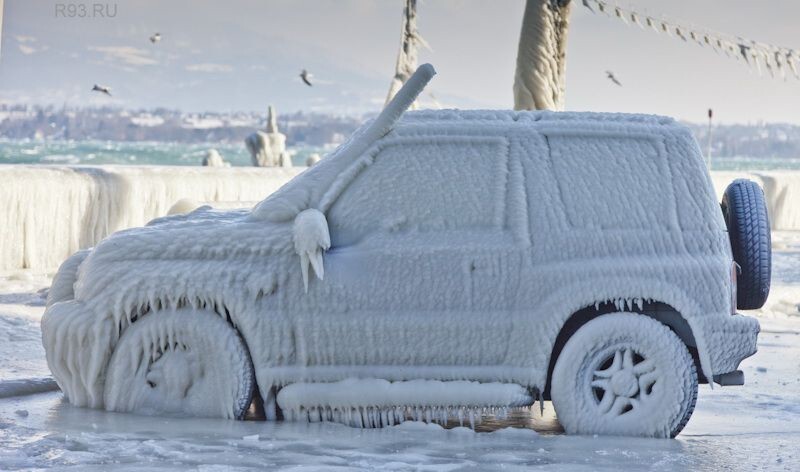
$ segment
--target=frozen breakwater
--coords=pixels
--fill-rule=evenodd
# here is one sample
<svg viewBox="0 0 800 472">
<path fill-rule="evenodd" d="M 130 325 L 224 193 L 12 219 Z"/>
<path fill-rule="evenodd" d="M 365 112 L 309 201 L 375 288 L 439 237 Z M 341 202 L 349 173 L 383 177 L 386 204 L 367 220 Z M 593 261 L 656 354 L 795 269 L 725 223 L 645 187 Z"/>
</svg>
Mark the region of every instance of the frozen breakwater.
<svg viewBox="0 0 800 472">
<path fill-rule="evenodd" d="M 262 168 L 248 167 L 226 168 L 163 166 L 78 166 L 0 165 L 0 200 L 2 204 L 0 224 L 0 271 L 28 268 L 40 270 L 54 270 L 74 251 L 94 245 L 109 234 L 122 229 L 143 225 L 153 218 L 165 215 L 178 200 L 187 199 L 228 208 L 236 205 L 230 202 L 252 202 L 261 200 L 306 168 Z M 800 230 L 800 171 L 730 172 L 712 172 L 712 180 L 720 198 L 727 184 L 736 178 L 749 178 L 759 183 L 765 190 L 773 230 Z"/>
<path fill-rule="evenodd" d="M 52 271 L 71 254 L 79 249 L 93 246 L 107 235 L 122 229 L 144 225 L 153 218 L 166 215 L 169 209 L 182 198 L 202 202 L 252 202 L 261 200 L 306 168 L 227 168 L 164 166 L 76 166 L 0 165 L 0 267 L 0 271 L 27 268 Z"/>
</svg>

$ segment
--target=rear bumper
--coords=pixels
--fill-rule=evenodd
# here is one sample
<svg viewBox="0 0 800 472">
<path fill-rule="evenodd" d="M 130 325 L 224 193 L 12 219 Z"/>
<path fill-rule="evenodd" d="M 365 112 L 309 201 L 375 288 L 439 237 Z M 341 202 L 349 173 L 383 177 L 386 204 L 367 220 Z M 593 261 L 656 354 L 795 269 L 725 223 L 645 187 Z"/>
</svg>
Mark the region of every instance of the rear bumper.
<svg viewBox="0 0 800 472">
<path fill-rule="evenodd" d="M 738 314 L 721 318 L 715 318 L 715 323 L 706 333 L 706 341 L 714 380 L 720 379 L 718 383 L 732 385 L 743 384 L 743 375 L 740 382 L 734 377 L 741 361 L 757 352 L 757 338 L 760 331 L 760 326 L 758 320 L 752 317 Z"/>
</svg>

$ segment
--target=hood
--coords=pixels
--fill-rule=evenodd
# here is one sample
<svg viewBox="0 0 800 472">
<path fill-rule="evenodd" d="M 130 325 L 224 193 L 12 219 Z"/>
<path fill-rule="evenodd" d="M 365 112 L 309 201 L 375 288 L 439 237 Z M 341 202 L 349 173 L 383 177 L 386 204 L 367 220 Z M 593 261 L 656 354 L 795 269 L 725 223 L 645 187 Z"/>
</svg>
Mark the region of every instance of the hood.
<svg viewBox="0 0 800 472">
<path fill-rule="evenodd" d="M 111 274 L 128 279 L 146 278 L 152 276 L 157 262 L 167 261 L 198 266 L 208 262 L 245 261 L 272 255 L 294 253 L 290 223 L 275 223 L 250 219 L 250 210 L 214 210 L 206 205 L 190 213 L 155 219 L 143 227 L 124 230 L 113 234 L 99 243 L 80 266 L 75 292 L 79 298 L 87 298 L 117 280 Z"/>
</svg>

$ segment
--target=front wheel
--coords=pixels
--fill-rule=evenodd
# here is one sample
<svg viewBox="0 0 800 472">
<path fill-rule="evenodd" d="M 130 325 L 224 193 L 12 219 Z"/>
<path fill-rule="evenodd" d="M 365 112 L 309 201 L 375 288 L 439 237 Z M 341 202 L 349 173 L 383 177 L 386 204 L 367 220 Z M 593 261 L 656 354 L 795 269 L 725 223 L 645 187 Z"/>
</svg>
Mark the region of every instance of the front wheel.
<svg viewBox="0 0 800 472">
<path fill-rule="evenodd" d="M 252 400 L 255 384 L 254 370 L 250 356 L 238 332 L 216 313 L 206 310 L 184 308 L 175 310 L 169 309 L 149 313 L 125 330 L 116 346 L 107 368 L 104 392 L 105 408 L 110 411 L 129 412 L 144 414 L 242 419 Z"/>
<path fill-rule="evenodd" d="M 567 433 L 654 437 L 674 437 L 683 429 L 692 414 L 696 401 L 698 384 L 695 364 L 684 343 L 666 326 L 644 315 L 628 313 L 617 313 L 599 317 L 586 323 L 568 341 L 558 358 L 552 375 L 551 394 L 557 417 Z"/>
</svg>

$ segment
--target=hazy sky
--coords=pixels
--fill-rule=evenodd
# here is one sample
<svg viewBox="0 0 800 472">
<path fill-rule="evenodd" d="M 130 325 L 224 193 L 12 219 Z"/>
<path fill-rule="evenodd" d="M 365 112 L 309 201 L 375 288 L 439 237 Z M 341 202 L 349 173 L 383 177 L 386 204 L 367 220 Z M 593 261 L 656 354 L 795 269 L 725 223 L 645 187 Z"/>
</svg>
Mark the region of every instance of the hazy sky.
<svg viewBox="0 0 800 472">
<path fill-rule="evenodd" d="M 112 104 L 132 108 L 161 106 L 194 111 L 264 110 L 271 102 L 284 112 L 296 110 L 353 113 L 378 110 L 384 101 L 399 45 L 402 0 L 226 0 L 132 0 L 71 2 L 67 0 L 6 0 L 0 59 L 0 102 L 88 105 Z M 707 107 L 713 107 L 720 122 L 800 122 L 800 80 L 760 77 L 741 63 L 706 49 L 588 12 L 578 0 L 574 0 L 567 61 L 567 109 L 659 113 L 693 121 L 704 121 Z M 514 65 L 524 0 L 428 0 L 420 2 L 418 28 L 433 49 L 421 52 L 421 61 L 434 63 L 439 73 L 429 88 L 442 105 L 464 108 L 511 108 Z M 798 0 L 631 0 L 618 3 L 650 14 L 781 46 L 800 48 L 797 21 L 800 16 Z M 113 18 L 66 18 L 58 14 L 58 4 L 91 7 L 96 2 Z M 308 89 L 297 77 L 303 67 L 314 73 L 316 85 Z M 112 87 L 112 99 L 88 91 L 95 82 Z M 612 70 L 624 86 L 619 88 L 605 78 L 605 70 Z M 147 38 L 158 30 L 164 39 L 153 46 Z"/>
</svg>

